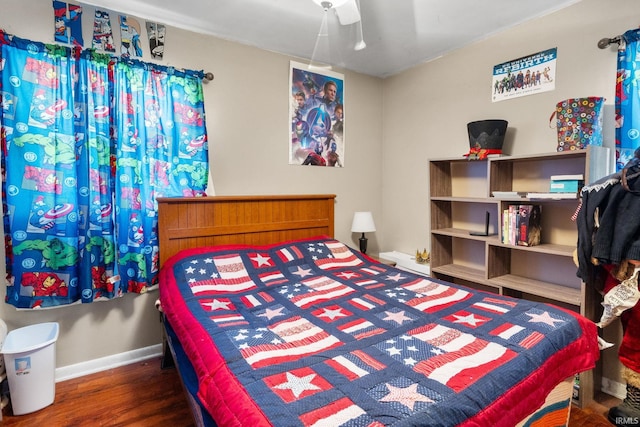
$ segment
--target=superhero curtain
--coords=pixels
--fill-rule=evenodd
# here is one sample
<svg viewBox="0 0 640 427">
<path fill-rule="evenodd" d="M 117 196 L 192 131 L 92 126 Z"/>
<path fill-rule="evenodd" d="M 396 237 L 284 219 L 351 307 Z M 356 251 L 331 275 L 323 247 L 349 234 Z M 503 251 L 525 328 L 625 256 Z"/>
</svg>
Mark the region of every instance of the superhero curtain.
<svg viewBox="0 0 640 427">
<path fill-rule="evenodd" d="M 142 292 L 149 284 L 149 278 L 155 278 L 158 272 L 157 209 L 156 197 L 203 196 L 206 188 L 208 168 L 201 79 L 150 69 L 140 62 L 133 61 L 116 63 L 114 71 L 115 106 L 113 115 L 118 136 L 115 197 L 119 204 L 116 211 L 117 239 L 120 275 L 122 280 L 126 280 L 129 291 Z"/>
<path fill-rule="evenodd" d="M 3 205 L 8 284 L 6 301 L 20 308 L 46 307 L 118 297 L 127 292 L 144 292 L 157 283 L 157 220 L 156 197 L 193 196 L 205 195 L 208 168 L 201 72 L 177 72 L 170 68 L 137 62 L 126 62 L 88 50 L 84 51 L 19 39 L 0 32 L 1 57 L 2 131 Z"/>
<path fill-rule="evenodd" d="M 640 28 L 624 32 L 618 52 L 616 90 L 616 166 L 619 172 L 626 163 L 634 157 L 634 153 L 640 146 Z"/>
</svg>

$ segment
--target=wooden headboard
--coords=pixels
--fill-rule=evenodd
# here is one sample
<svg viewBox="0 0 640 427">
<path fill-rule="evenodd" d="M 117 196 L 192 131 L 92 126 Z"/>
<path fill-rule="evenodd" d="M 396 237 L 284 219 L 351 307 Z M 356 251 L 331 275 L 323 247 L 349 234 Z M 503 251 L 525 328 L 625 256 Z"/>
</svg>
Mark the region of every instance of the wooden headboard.
<svg viewBox="0 0 640 427">
<path fill-rule="evenodd" d="M 170 257 L 181 250 L 195 247 L 234 244 L 262 245 L 322 235 L 334 237 L 334 211 L 335 195 L 317 195 L 231 196 L 223 196 L 188 198 L 158 198 L 158 217 L 159 257 L 160 267 Z"/>
</svg>

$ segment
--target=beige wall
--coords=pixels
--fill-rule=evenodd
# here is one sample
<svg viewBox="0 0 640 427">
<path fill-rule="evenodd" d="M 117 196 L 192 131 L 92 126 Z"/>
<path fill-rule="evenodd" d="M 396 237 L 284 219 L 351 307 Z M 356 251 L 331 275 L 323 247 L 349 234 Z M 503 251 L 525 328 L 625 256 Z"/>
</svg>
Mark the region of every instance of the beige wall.
<svg viewBox="0 0 640 427">
<path fill-rule="evenodd" d="M 337 195 L 335 226 L 337 238 L 357 248 L 357 235 L 350 232 L 353 211 L 371 210 L 377 222 L 382 225 L 381 197 L 382 83 L 380 79 L 349 72 L 345 72 L 345 120 L 346 150 L 344 160 L 346 167 L 341 169 L 295 166 L 288 165 L 289 60 L 301 60 L 169 27 L 167 34 L 163 64 L 182 68 L 201 69 L 215 73 L 215 80 L 205 86 L 205 105 L 215 190 L 218 195 L 246 194 L 329 193 Z M 142 296 L 127 295 L 119 300 L 40 311 L 17 311 L 5 303 L 0 304 L 0 317 L 6 321 L 10 330 L 24 325 L 48 321 L 59 321 L 61 329 L 57 345 L 57 365 L 61 367 L 161 343 L 159 316 L 154 306 L 156 291 Z M 36 41 L 53 43 L 53 15 L 51 2 L 39 0 L 0 0 L 0 28 L 11 34 Z M 83 12 L 85 47 L 90 45 L 93 9 L 87 6 Z M 379 243 L 375 235 L 370 235 L 370 252 L 378 252 Z M 144 60 L 150 61 L 148 47 L 144 46 Z M 0 266 L 0 277 L 5 277 L 3 261 Z M 0 297 L 4 301 L 5 288 L 1 285 Z M 117 22 L 112 14 L 112 27 Z M 116 26 L 114 36 L 120 35 Z M 4 260 L 3 247 L 0 259 Z"/>
<path fill-rule="evenodd" d="M 379 231 L 370 236 L 370 252 L 397 250 L 412 253 L 416 248 L 429 247 L 428 188 L 427 163 L 430 158 L 463 155 L 468 149 L 466 122 L 489 118 L 502 118 L 510 121 L 505 151 L 511 155 L 555 151 L 555 134 L 547 123 L 557 101 L 575 96 L 603 96 L 608 99 L 604 141 L 611 146 L 613 139 L 612 105 L 614 101 L 615 49 L 600 50 L 595 45 L 600 38 L 614 36 L 640 24 L 640 11 L 635 0 L 583 0 L 568 8 L 512 29 L 384 80 L 349 72 L 345 72 L 346 127 L 345 169 L 291 167 L 287 163 L 288 69 L 290 57 L 168 27 L 164 64 L 213 72 L 216 80 L 204 88 L 214 182 L 217 194 L 336 193 L 336 237 L 357 247 L 357 237 L 349 232 L 353 210 L 372 210 Z M 18 312 L 5 304 L 0 305 L 0 315 L 12 328 L 42 321 L 60 321 L 62 329 L 58 344 L 58 367 L 160 343 L 160 329 L 153 303 L 158 293 L 138 297 L 127 296 L 117 301 L 38 312 Z M 555 91 L 496 103 L 491 102 L 491 76 L 493 65 L 557 46 L 558 55 Z M 0 0 L 0 28 L 24 38 L 52 42 L 51 3 L 38 0 Z M 92 9 L 87 6 L 84 19 L 90 23 Z M 85 27 L 85 45 L 90 41 L 90 28 Z M 604 374 L 610 378 L 618 378 L 615 372 Z M 147 48 L 144 60 L 149 60 Z"/>
<path fill-rule="evenodd" d="M 384 80 L 382 168 L 383 231 L 384 250 L 396 250 L 412 253 L 418 248 L 429 247 L 428 165 L 429 158 L 462 156 L 469 149 L 466 125 L 470 121 L 496 118 L 509 120 L 509 128 L 505 148 L 506 154 L 525 154 L 556 151 L 556 131 L 549 128 L 549 118 L 557 102 L 571 97 L 602 96 L 606 97 L 605 124 L 605 145 L 613 147 L 614 133 L 613 112 L 616 69 L 616 52 L 614 46 L 602 51 L 596 45 L 602 37 L 613 37 L 640 25 L 640 6 L 637 0 L 583 0 L 575 5 L 529 23 L 523 24 L 500 34 Z M 492 66 L 557 46 L 556 90 L 549 92 L 493 103 L 491 99 Z M 618 379 L 616 349 L 606 352 L 605 377 Z M 614 341 L 619 331 L 612 329 L 606 332 Z"/>
</svg>

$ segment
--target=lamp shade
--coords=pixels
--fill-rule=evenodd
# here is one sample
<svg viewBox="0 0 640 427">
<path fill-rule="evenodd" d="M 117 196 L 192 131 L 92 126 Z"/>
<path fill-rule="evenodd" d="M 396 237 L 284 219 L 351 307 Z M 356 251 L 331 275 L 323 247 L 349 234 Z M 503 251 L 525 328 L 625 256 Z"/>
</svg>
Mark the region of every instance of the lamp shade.
<svg viewBox="0 0 640 427">
<path fill-rule="evenodd" d="M 376 231 L 376 230 L 372 214 L 371 212 L 355 212 L 352 224 L 351 231 L 354 232 L 372 232 Z"/>
</svg>

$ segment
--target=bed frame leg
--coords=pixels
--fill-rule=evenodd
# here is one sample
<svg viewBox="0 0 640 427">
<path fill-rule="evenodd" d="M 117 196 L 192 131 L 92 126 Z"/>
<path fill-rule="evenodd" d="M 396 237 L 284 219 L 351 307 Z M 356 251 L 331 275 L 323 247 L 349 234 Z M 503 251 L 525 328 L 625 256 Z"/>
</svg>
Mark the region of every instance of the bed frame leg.
<svg viewBox="0 0 640 427">
<path fill-rule="evenodd" d="M 166 341 L 166 339 L 163 339 L 163 354 L 161 360 L 161 369 L 165 369 L 174 368 L 175 366 L 175 362 L 172 355 L 169 347 Z"/>
</svg>

